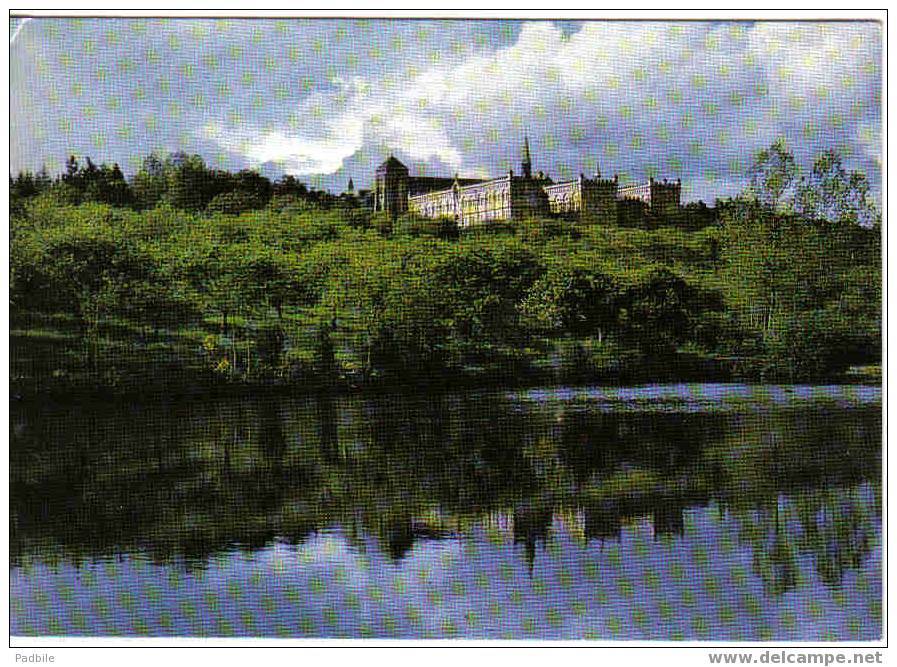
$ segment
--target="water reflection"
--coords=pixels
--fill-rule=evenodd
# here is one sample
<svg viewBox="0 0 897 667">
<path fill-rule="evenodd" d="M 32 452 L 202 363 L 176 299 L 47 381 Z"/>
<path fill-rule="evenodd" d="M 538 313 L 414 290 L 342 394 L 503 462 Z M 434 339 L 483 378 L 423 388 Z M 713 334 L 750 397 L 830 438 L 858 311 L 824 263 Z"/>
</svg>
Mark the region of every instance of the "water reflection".
<svg viewBox="0 0 897 667">
<path fill-rule="evenodd" d="M 133 575 L 131 565 L 143 558 L 167 576 L 180 571 L 203 590 L 256 575 L 268 579 L 296 559 L 293 584 L 306 591 L 324 590 L 324 602 L 298 619 L 288 589 L 277 584 L 256 601 L 273 621 L 267 632 L 292 635 L 477 636 L 728 638 L 747 627 L 749 638 L 872 637 L 880 635 L 880 398 L 825 392 L 786 401 L 767 387 L 761 401 L 689 387 L 689 402 L 698 395 L 700 410 L 632 390 L 624 396 L 555 393 L 356 398 L 322 396 L 299 400 L 228 401 L 157 406 L 98 406 L 94 409 L 15 408 L 12 417 L 10 476 L 12 588 L 25 596 L 59 584 L 71 567 L 79 574 L 110 561 L 119 587 L 145 586 L 146 571 Z M 169 610 L 176 622 L 143 629 L 152 634 L 259 634 L 260 620 L 246 625 L 225 619 L 232 632 L 201 626 Z M 453 612 L 428 629 L 382 610 L 395 605 Z M 371 578 L 370 563 L 379 563 L 405 582 L 399 591 L 392 582 L 351 594 L 349 582 Z M 837 622 L 825 627 L 811 610 L 807 619 L 780 616 L 798 600 L 816 597 Z M 67 633 L 140 633 L 127 619 L 100 626 L 86 621 L 61 628 Z M 444 578 L 447 588 L 431 587 L 412 600 L 406 592 L 420 585 L 423 559 L 428 578 Z M 355 622 L 330 629 L 321 619 L 328 609 Z M 14 631 L 47 633 L 51 626 L 29 627 L 14 613 Z M 528 617 L 519 604 L 532 594 L 542 617 Z M 595 572 L 604 570 L 612 585 L 593 590 Z M 199 615 L 216 624 L 225 615 L 219 606 Z M 343 560 L 314 552 L 324 543 Z M 480 580 L 476 569 L 494 572 Z"/>
</svg>

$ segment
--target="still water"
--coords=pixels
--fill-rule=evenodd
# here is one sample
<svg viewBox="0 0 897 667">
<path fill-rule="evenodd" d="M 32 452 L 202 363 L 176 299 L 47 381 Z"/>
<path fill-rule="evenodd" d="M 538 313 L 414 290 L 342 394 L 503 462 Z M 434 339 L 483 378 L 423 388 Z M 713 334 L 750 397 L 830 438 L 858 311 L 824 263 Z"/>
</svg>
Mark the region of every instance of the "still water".
<svg viewBox="0 0 897 667">
<path fill-rule="evenodd" d="M 867 386 L 667 385 L 629 388 L 572 388 L 427 396 L 325 397 L 59 408 L 12 406 L 10 451 L 11 634 L 20 635 L 476 638 L 534 639 L 867 640 L 881 637 L 881 391 Z"/>
</svg>

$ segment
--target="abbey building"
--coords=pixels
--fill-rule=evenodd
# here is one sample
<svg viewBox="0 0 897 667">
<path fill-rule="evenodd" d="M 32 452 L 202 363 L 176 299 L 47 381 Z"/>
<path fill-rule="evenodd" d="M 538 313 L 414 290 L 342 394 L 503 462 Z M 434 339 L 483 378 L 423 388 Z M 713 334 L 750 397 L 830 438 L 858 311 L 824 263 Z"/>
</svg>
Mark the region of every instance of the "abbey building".
<svg viewBox="0 0 897 667">
<path fill-rule="evenodd" d="M 677 211 L 680 205 L 681 182 L 654 181 L 628 185 L 620 185 L 616 176 L 612 179 L 604 178 L 598 173 L 589 179 L 582 174 L 576 179 L 557 183 L 541 172 L 533 174 L 528 139 L 524 139 L 522 172 L 519 176 L 512 170 L 503 176 L 489 180 L 479 179 L 411 176 L 407 167 L 392 155 L 377 168 L 372 194 L 373 209 L 396 215 L 411 213 L 430 219 L 449 218 L 455 220 L 460 227 L 518 220 L 537 215 L 555 215 L 589 221 L 614 221 L 621 215 L 645 214 L 649 211 L 664 216 Z"/>
</svg>

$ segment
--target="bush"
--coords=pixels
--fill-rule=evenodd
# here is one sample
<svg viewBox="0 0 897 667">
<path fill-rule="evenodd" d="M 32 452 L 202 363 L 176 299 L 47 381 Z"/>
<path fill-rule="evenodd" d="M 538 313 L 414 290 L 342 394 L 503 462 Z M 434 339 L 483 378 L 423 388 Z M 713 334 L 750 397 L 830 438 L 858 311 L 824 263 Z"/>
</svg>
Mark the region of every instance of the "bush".
<svg viewBox="0 0 897 667">
<path fill-rule="evenodd" d="M 280 367 L 284 351 L 285 337 L 283 329 L 277 323 L 265 323 L 258 330 L 255 337 L 255 343 L 258 356 L 261 363 L 269 367 Z"/>
<path fill-rule="evenodd" d="M 453 239 L 458 237 L 458 228 L 456 222 L 450 218 L 428 219 L 421 218 L 412 214 L 408 214 L 398 218 L 392 226 L 392 234 L 416 237 L 426 236 L 445 239 Z"/>
<path fill-rule="evenodd" d="M 576 222 L 557 218 L 532 218 L 521 222 L 518 227 L 519 235 L 528 242 L 536 243 L 555 238 L 565 238 L 576 239 L 580 238 L 581 234 Z"/>
<path fill-rule="evenodd" d="M 565 339 L 558 341 L 555 350 L 555 365 L 560 381 L 567 383 L 587 383 L 597 381 L 639 376 L 644 362 L 642 354 L 636 350 L 608 340 L 599 341 L 593 338 L 584 339 Z"/>
<path fill-rule="evenodd" d="M 260 197 L 253 193 L 248 193 L 240 191 L 233 191 L 220 194 L 214 197 L 209 203 L 206 209 L 208 213 L 221 213 L 227 215 L 239 215 L 247 211 L 260 209 L 264 207 L 265 203 Z"/>
<path fill-rule="evenodd" d="M 784 378 L 792 381 L 817 379 L 846 371 L 851 365 L 874 359 L 880 354 L 875 337 L 856 330 L 850 320 L 834 309 L 822 309 L 795 314 L 787 319 L 767 337 L 765 376 L 772 378 Z"/>
</svg>

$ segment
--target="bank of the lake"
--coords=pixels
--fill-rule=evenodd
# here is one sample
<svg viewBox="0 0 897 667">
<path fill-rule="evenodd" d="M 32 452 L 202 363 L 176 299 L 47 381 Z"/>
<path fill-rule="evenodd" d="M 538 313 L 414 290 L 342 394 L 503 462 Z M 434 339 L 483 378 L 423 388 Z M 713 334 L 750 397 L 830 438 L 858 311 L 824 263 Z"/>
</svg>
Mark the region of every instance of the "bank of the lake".
<svg viewBox="0 0 897 667">
<path fill-rule="evenodd" d="M 338 350 L 328 364 L 308 358 L 284 359 L 278 366 L 263 362 L 256 348 L 244 342 L 239 345 L 201 329 L 138 331 L 124 325 L 103 327 L 103 335 L 92 342 L 71 318 L 33 314 L 14 322 L 10 334 L 10 393 L 13 400 L 77 402 L 87 400 L 177 400 L 187 397 L 237 397 L 247 393 L 284 396 L 323 393 L 343 394 L 492 389 L 580 384 L 627 385 L 667 383 L 805 381 L 848 384 L 881 383 L 881 365 L 858 366 L 796 378 L 793 368 L 780 366 L 765 357 L 723 356 L 695 350 L 682 350 L 652 355 L 614 345 L 602 345 L 591 339 L 537 340 L 522 348 L 494 348 L 471 363 L 427 368 L 396 368 L 391 372 L 366 373 Z"/>
</svg>

